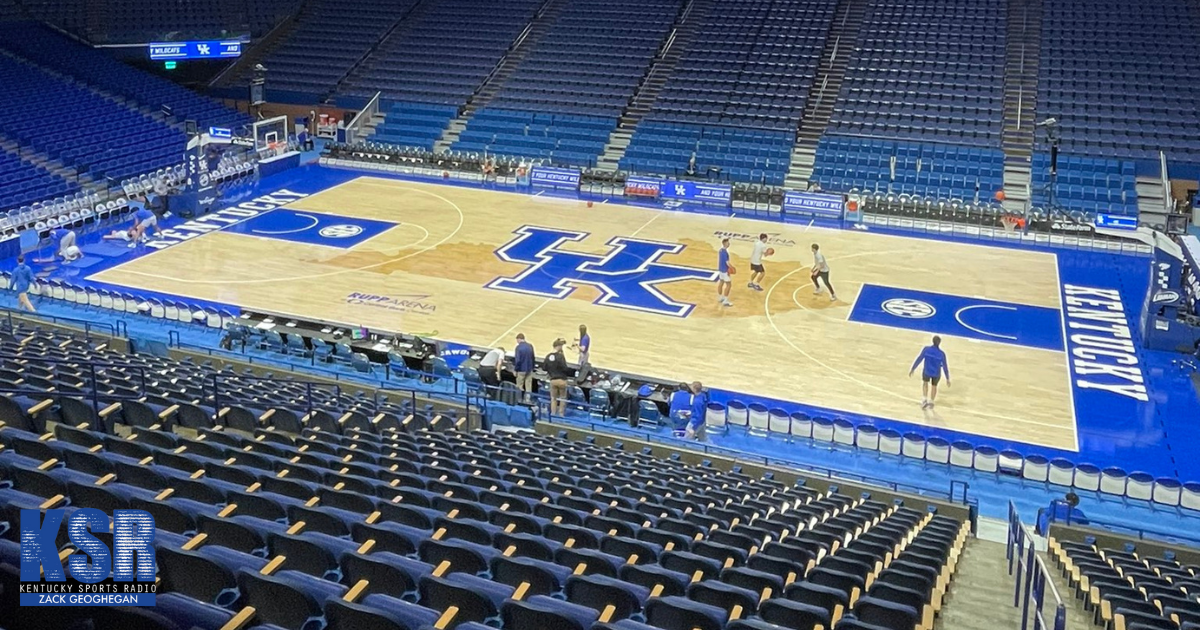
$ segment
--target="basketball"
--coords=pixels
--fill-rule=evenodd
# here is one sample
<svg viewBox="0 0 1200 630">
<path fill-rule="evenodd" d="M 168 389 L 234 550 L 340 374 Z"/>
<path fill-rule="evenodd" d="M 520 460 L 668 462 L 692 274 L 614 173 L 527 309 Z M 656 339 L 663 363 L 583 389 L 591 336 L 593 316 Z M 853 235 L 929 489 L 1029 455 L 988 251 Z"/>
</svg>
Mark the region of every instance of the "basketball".
<svg viewBox="0 0 1200 630">
<path fill-rule="evenodd" d="M 764 252 L 766 256 L 770 256 L 774 255 L 775 251 L 774 248 L 767 248 Z"/>
<path fill-rule="evenodd" d="M 731 264 L 729 265 L 728 266 L 728 272 L 729 276 L 736 275 L 737 272 L 735 267 Z"/>
<path fill-rule="evenodd" d="M 593 207 L 593 201 L 588 200 L 586 205 L 590 208 Z"/>
<path fill-rule="evenodd" d="M 996 201 L 1004 201 L 1006 198 L 1005 192 L 1002 190 L 997 190 L 994 196 Z"/>
</svg>

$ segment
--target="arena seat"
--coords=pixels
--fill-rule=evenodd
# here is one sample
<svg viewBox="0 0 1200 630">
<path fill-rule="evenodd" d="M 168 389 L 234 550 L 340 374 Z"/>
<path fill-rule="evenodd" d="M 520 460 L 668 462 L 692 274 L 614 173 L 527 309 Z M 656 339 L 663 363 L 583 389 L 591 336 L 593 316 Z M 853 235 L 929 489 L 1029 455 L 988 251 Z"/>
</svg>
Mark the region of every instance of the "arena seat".
<svg viewBox="0 0 1200 630">
<path fill-rule="evenodd" d="M 196 120 L 201 128 L 214 126 L 238 129 L 250 122 L 250 117 L 172 82 L 133 68 L 105 53 L 76 42 L 42 25 L 21 23 L 0 27 L 0 46 L 37 64 L 74 77 L 91 85 L 134 100 L 152 111 L 157 111 L 163 106 L 169 106 L 177 120 Z"/>
<path fill-rule="evenodd" d="M 1044 5 L 1037 103 L 1039 115 L 1058 119 L 1063 153 L 1071 156 L 1128 159 L 1150 162 L 1154 173 L 1160 149 L 1172 160 L 1195 164 L 1200 160 L 1200 140 L 1193 131 L 1200 122 L 1200 116 L 1189 86 L 1200 80 L 1200 60 L 1169 44 L 1177 37 L 1185 37 L 1200 26 L 1200 18 L 1184 0 L 1153 0 L 1135 5 L 1112 2 L 1095 3 L 1082 0 L 1071 0 Z M 1048 152 L 1046 134 L 1039 134 L 1039 148 Z M 1100 38 L 1110 43 L 1100 49 L 1093 44 Z M 1114 193 L 1125 189 L 1110 185 Z"/>
<path fill-rule="evenodd" d="M 360 102 L 381 91 L 383 101 L 445 106 L 432 111 L 451 111 L 437 128 L 443 129 L 498 63 L 538 10 L 540 3 L 529 0 L 505 0 L 498 2 L 469 1 L 440 2 L 427 6 L 404 22 L 399 33 L 383 42 L 339 88 L 338 97 L 342 103 Z M 409 119 L 405 117 L 396 122 L 407 124 Z M 471 33 L 469 38 L 460 37 L 464 33 Z"/>
</svg>

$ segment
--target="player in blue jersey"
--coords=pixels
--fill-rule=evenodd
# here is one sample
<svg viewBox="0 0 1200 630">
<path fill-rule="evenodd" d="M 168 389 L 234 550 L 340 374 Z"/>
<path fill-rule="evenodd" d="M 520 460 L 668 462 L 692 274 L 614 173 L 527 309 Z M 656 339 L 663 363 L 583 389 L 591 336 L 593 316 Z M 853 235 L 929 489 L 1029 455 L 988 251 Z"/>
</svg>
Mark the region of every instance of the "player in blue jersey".
<svg viewBox="0 0 1200 630">
<path fill-rule="evenodd" d="M 28 297 L 28 292 L 32 286 L 34 281 L 34 275 L 32 269 L 25 263 L 24 256 L 18 256 L 17 261 L 17 265 L 11 273 L 10 286 L 13 291 L 17 293 L 19 305 L 26 310 L 32 312 L 36 311 Z"/>
<path fill-rule="evenodd" d="M 131 201 L 129 205 L 134 215 L 134 224 L 130 231 L 131 240 L 129 247 L 135 247 L 139 240 L 145 240 L 146 231 L 152 228 L 157 232 L 161 231 L 157 228 L 157 215 L 151 210 L 146 207 L 145 203 L 139 200 Z"/>
<path fill-rule="evenodd" d="M 932 345 L 924 347 L 910 369 L 910 378 L 918 366 L 923 363 L 922 390 L 923 396 L 922 409 L 932 408 L 937 395 L 938 386 L 943 372 L 946 379 L 947 386 L 950 386 L 950 377 L 946 353 L 940 349 L 941 337 L 935 335 L 932 339 Z"/>
<path fill-rule="evenodd" d="M 51 230 L 51 239 L 58 244 L 56 255 L 63 259 L 64 262 L 70 262 L 82 256 L 80 249 L 76 245 L 77 236 L 75 231 L 65 228 L 60 227 Z"/>
<path fill-rule="evenodd" d="M 730 241 L 727 237 L 721 240 L 721 247 L 718 252 L 718 281 L 717 286 L 718 302 L 727 308 L 733 305 L 728 298 L 732 284 L 731 280 L 732 268 L 729 262 L 729 247 Z"/>
</svg>

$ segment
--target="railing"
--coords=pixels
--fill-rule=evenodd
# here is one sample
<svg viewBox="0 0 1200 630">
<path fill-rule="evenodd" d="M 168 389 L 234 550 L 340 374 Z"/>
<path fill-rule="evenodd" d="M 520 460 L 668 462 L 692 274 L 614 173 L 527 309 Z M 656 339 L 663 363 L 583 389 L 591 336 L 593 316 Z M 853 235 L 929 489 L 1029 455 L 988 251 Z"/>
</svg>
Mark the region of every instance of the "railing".
<svg viewBox="0 0 1200 630">
<path fill-rule="evenodd" d="M 33 366 L 49 366 L 51 374 L 46 378 L 55 389 L 51 391 L 37 385 L 23 386 L 19 384 L 0 383 L 0 393 L 37 396 L 44 398 L 56 398 L 60 396 L 73 396 L 89 400 L 97 418 L 104 406 L 114 401 L 143 399 L 148 393 L 146 368 L 120 363 L 90 361 L 66 360 L 5 354 L 0 357 L 0 363 L 7 360 L 24 361 L 23 368 L 27 369 Z M 99 389 L 100 377 L 105 369 L 121 369 L 124 377 L 136 384 L 136 392 L 123 394 L 108 387 L 102 396 Z M 53 381 L 62 378 L 58 366 L 71 367 L 70 377 L 82 379 L 78 386 L 63 389 L 62 383 Z M 82 371 L 86 374 L 80 375 L 75 372 Z M 28 378 L 36 377 L 31 374 Z"/>
<path fill-rule="evenodd" d="M 952 480 L 947 489 L 904 483 L 864 474 L 809 464 L 795 460 L 754 455 L 748 451 L 717 446 L 701 442 L 684 442 L 679 438 L 659 434 L 622 425 L 613 421 L 601 422 L 554 415 L 539 409 L 539 421 L 581 427 L 593 431 L 611 434 L 623 434 L 645 442 L 685 448 L 707 454 L 718 455 L 735 459 L 738 463 L 796 469 L 808 475 L 832 480 L 876 486 L 896 492 L 926 496 L 953 503 L 971 504 L 967 496 L 969 487 L 966 482 Z M 539 405 L 548 404 L 548 399 L 538 401 Z M 961 486 L 961 494 L 956 491 Z"/>
<path fill-rule="evenodd" d="M 377 91 L 376 93 L 352 120 L 345 130 L 347 143 L 354 143 L 357 139 L 358 131 L 379 112 L 380 104 L 381 92 Z"/>
<path fill-rule="evenodd" d="M 1133 536 L 1140 540 L 1148 540 L 1160 542 L 1164 544 L 1185 544 L 1195 546 L 1200 546 L 1200 534 L 1189 534 L 1187 527 L 1181 527 L 1177 530 L 1169 532 L 1151 529 L 1140 525 L 1136 526 L 1110 521 L 1096 519 L 1090 516 L 1081 521 L 1073 520 L 1072 514 L 1073 510 L 1058 510 L 1059 506 L 1066 503 L 1060 500 L 1054 500 L 1049 510 L 1044 508 L 1038 511 L 1040 524 L 1042 514 L 1046 516 L 1045 525 L 1047 532 L 1052 524 L 1059 523 L 1066 526 L 1078 526 L 1093 527 L 1118 534 Z M 1186 511 L 1176 513 L 1189 517 L 1193 516 Z M 1060 513 L 1065 513 L 1065 517 L 1060 517 Z M 1157 510 L 1162 506 L 1154 506 Z"/>
<path fill-rule="evenodd" d="M 118 320 L 115 324 L 110 323 L 50 315 L 38 312 L 32 312 L 4 307 L 0 307 L 0 312 L 6 321 L 9 330 L 16 330 L 16 319 L 21 319 L 39 321 L 66 328 L 81 330 L 84 335 L 84 339 L 90 341 L 93 329 L 110 337 L 117 337 L 120 331 L 127 330 L 124 320 Z"/>
<path fill-rule="evenodd" d="M 1006 553 L 1009 576 L 1015 575 L 1013 606 L 1022 609 L 1021 630 L 1028 630 L 1032 625 L 1032 630 L 1066 630 L 1066 608 L 1042 559 L 1038 556 L 1033 536 L 1022 523 L 1014 504 L 1010 500 L 1009 507 Z M 1052 617 L 1047 616 L 1051 611 Z"/>
</svg>

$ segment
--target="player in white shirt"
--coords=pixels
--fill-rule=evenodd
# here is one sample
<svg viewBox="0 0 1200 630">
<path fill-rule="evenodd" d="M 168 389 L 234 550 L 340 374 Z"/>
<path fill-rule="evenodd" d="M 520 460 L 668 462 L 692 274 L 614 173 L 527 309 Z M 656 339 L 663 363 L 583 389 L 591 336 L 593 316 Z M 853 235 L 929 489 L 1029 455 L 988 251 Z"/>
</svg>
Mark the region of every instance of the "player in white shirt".
<svg viewBox="0 0 1200 630">
<path fill-rule="evenodd" d="M 760 283 L 765 275 L 765 269 L 763 265 L 763 258 L 772 255 L 775 251 L 771 248 L 767 247 L 768 234 L 764 233 L 760 233 L 758 240 L 754 243 L 750 259 L 750 267 L 752 272 L 747 287 L 757 291 L 764 291 Z"/>
<path fill-rule="evenodd" d="M 820 295 L 823 291 L 818 281 L 821 280 L 830 291 L 831 301 L 837 301 L 836 293 L 829 280 L 829 276 L 830 270 L 824 255 L 820 251 L 819 245 L 814 243 L 812 247 L 814 258 L 814 264 L 811 271 L 811 279 L 815 288 L 814 295 Z"/>
</svg>

